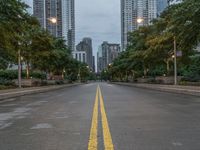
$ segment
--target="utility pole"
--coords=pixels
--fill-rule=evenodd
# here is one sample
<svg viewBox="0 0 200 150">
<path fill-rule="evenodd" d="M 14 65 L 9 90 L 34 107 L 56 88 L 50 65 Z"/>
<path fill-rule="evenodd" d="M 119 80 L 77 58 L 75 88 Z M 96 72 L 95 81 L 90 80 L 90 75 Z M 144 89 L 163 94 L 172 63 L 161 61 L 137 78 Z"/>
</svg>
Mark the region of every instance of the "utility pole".
<svg viewBox="0 0 200 150">
<path fill-rule="evenodd" d="M 177 47 L 176 42 L 176 38 L 174 35 L 174 85 L 177 85 Z"/>
<path fill-rule="evenodd" d="M 19 48 L 18 53 L 18 85 L 20 89 L 22 87 L 21 82 L 21 52 Z"/>
</svg>

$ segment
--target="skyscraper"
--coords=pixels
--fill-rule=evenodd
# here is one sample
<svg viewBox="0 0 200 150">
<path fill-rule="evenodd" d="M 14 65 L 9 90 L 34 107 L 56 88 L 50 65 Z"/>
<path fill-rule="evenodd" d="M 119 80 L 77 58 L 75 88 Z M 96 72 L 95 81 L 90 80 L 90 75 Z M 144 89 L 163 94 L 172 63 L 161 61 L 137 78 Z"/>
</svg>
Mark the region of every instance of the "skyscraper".
<svg viewBox="0 0 200 150">
<path fill-rule="evenodd" d="M 66 43 L 72 51 L 75 49 L 75 25 L 74 4 L 74 0 L 33 0 L 33 13 L 35 17 L 37 17 L 42 27 L 50 31 L 52 35 L 56 36 L 57 37 L 63 37 L 66 42 Z M 51 20 L 54 19 L 54 22 Z"/>
<path fill-rule="evenodd" d="M 121 38 L 122 50 L 125 50 L 127 46 L 128 42 L 128 33 L 138 29 L 138 27 L 146 25 L 151 24 L 152 19 L 156 18 L 157 16 L 157 0 L 121 0 Z"/>
<path fill-rule="evenodd" d="M 165 9 L 168 5 L 168 0 L 157 0 L 157 16 L 161 16 L 160 15 Z"/>
<path fill-rule="evenodd" d="M 92 69 L 94 72 L 95 70 L 93 70 L 93 53 L 92 43 L 92 39 L 87 37 L 88 38 L 83 38 L 83 40 L 76 46 L 76 50 L 79 51 L 85 51 L 87 56 L 86 55 L 87 59 L 87 64 L 89 65 L 90 69 Z"/>
<path fill-rule="evenodd" d="M 97 54 L 97 73 L 99 73 L 103 70 L 103 66 L 102 53 L 102 48 L 103 47 L 99 46 Z"/>
<path fill-rule="evenodd" d="M 120 44 L 112 44 L 105 41 L 105 42 L 102 43 L 101 46 L 100 45 L 97 53 L 97 72 L 101 72 L 104 69 L 111 63 L 112 63 L 115 58 L 117 58 L 120 52 Z"/>
<path fill-rule="evenodd" d="M 169 4 L 169 5 L 178 4 L 184 1 L 182 0 L 168 0 Z"/>
</svg>

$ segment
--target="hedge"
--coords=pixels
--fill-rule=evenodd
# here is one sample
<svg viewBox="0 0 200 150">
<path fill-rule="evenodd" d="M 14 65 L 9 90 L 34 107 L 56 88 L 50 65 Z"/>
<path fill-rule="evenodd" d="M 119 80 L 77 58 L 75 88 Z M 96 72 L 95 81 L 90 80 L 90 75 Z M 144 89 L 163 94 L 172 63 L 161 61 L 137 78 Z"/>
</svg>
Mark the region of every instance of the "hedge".
<svg viewBox="0 0 200 150">
<path fill-rule="evenodd" d="M 18 71 L 16 70 L 0 70 L 0 79 L 3 80 L 13 80 L 18 78 Z M 30 77 L 37 79 L 46 79 L 46 74 L 42 72 L 31 72 L 30 75 Z M 22 74 L 22 78 L 25 78 L 26 76 L 26 74 L 23 70 Z"/>
</svg>

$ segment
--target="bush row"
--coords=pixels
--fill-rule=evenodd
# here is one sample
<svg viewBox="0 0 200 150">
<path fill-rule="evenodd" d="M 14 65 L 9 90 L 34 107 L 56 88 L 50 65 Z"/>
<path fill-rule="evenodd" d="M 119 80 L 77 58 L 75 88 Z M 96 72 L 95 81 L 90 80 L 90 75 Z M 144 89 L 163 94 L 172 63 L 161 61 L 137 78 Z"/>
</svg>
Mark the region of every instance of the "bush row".
<svg viewBox="0 0 200 150">
<path fill-rule="evenodd" d="M 13 80 L 18 78 L 18 71 L 16 70 L 0 70 L 0 79 L 3 80 Z M 46 74 L 42 72 L 31 72 L 30 75 L 30 77 L 37 79 L 46 79 Z M 22 74 L 22 78 L 25 78 L 26 76 L 26 74 L 23 70 Z"/>
</svg>

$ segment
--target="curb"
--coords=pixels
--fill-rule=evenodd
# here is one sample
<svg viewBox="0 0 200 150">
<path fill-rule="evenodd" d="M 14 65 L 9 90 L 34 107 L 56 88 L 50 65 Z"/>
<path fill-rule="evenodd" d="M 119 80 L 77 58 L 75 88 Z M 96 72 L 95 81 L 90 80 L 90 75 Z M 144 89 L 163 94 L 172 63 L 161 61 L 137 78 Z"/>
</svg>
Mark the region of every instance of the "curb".
<svg viewBox="0 0 200 150">
<path fill-rule="evenodd" d="M 22 91 L 11 92 L 3 93 L 0 94 L 0 101 L 2 101 L 6 99 L 17 97 L 24 96 L 24 95 L 28 95 L 38 93 L 46 92 L 54 90 L 62 89 L 63 88 L 75 86 L 79 85 L 83 85 L 80 83 L 75 83 L 75 84 L 59 85 L 45 87 L 32 89 L 25 89 Z"/>
<path fill-rule="evenodd" d="M 168 88 L 166 84 L 166 86 L 152 85 L 154 84 L 145 85 L 141 84 L 127 83 L 115 82 L 111 82 L 109 83 L 114 84 L 128 86 L 140 88 L 150 89 L 160 91 L 173 93 L 182 94 L 197 96 L 200 96 L 200 90 L 196 89 L 198 90 L 191 89 L 181 88 L 170 86 Z"/>
</svg>

